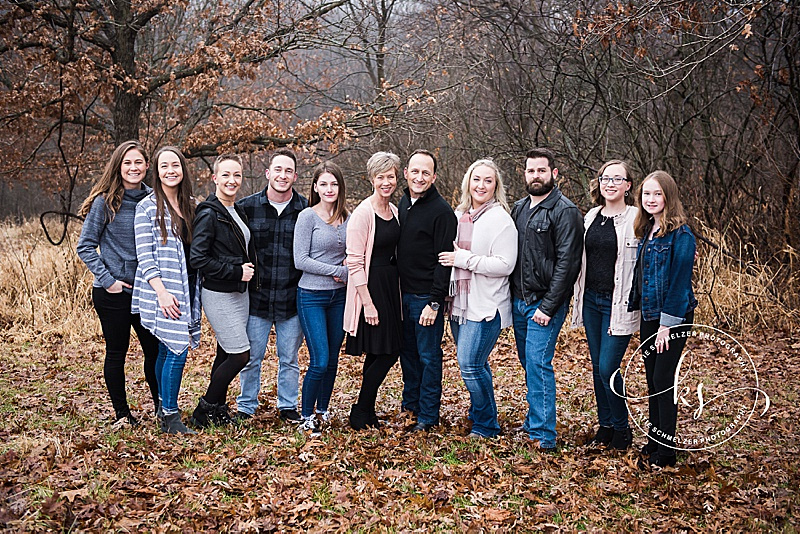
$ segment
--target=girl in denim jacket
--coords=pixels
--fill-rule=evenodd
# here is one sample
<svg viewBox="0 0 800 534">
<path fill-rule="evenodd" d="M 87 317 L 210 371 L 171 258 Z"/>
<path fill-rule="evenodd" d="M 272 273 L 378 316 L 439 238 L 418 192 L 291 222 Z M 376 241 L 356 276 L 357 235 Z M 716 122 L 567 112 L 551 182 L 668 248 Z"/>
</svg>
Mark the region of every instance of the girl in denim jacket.
<svg viewBox="0 0 800 534">
<path fill-rule="evenodd" d="M 686 341 L 680 334 L 692 324 L 697 303 L 692 290 L 691 280 L 696 248 L 695 238 L 688 226 L 675 181 L 668 173 L 658 170 L 647 176 L 638 190 L 639 212 L 634 226 L 636 235 L 641 240 L 629 303 L 629 310 L 641 309 L 640 338 L 642 342 L 642 354 L 650 353 L 644 360 L 649 398 L 649 421 L 648 442 L 642 449 L 642 465 L 674 466 L 676 462 L 676 437 L 677 405 L 673 398 L 673 386 L 676 368 Z"/>
</svg>

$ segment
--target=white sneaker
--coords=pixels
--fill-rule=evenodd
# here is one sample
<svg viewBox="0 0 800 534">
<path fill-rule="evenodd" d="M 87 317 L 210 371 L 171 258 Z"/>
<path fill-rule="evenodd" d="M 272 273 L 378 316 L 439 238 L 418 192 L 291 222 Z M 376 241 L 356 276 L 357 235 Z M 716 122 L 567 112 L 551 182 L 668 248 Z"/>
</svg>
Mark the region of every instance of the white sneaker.
<svg viewBox="0 0 800 534">
<path fill-rule="evenodd" d="M 302 422 L 300 425 L 300 430 L 305 433 L 311 437 L 317 437 L 321 436 L 321 432 L 319 427 L 315 416 L 311 416 L 307 418 L 304 417 Z"/>
<path fill-rule="evenodd" d="M 326 410 L 327 411 L 317 411 L 316 414 L 321 422 L 326 424 L 330 422 L 331 418 L 330 412 Z"/>
</svg>

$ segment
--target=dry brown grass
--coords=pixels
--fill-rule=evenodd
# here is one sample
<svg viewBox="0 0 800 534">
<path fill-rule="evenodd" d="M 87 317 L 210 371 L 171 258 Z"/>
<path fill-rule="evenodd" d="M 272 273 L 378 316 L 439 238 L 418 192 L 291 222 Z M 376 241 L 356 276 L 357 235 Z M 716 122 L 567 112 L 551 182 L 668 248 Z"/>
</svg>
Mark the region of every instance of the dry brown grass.
<svg viewBox="0 0 800 534">
<path fill-rule="evenodd" d="M 14 531 L 254 531 L 258 530 L 303 531 L 588 531 L 631 532 L 654 531 L 797 531 L 798 489 L 798 377 L 793 371 L 800 363 L 800 356 L 790 336 L 750 326 L 737 337 L 748 349 L 773 406 L 765 416 L 754 418 L 736 438 L 712 450 L 681 454 L 678 468 L 665 473 L 638 470 L 636 462 L 643 436 L 636 434 L 636 448 L 620 455 L 586 446 L 595 426 L 590 360 L 582 330 L 562 330 L 554 361 L 557 384 L 559 452 L 555 455 L 539 452 L 514 429 L 527 409 L 525 384 L 510 330 L 502 333 L 491 359 L 502 436 L 488 443 L 466 440 L 469 399 L 460 376 L 452 340 L 444 342 L 442 426 L 427 435 L 410 435 L 403 431 L 410 421 L 400 410 L 402 383 L 399 365 L 391 371 L 380 391 L 379 412 L 386 423 L 381 431 L 350 432 L 345 416 L 358 394 L 363 359 L 342 355 L 331 405 L 334 420 L 317 441 L 280 422 L 275 409 L 277 360 L 272 340 L 262 371 L 262 405 L 249 427 L 208 430 L 186 440 L 158 433 L 142 371 L 142 352 L 135 341 L 127 358 L 129 402 L 144 424 L 139 429 L 114 431 L 106 422 L 111 408 L 102 382 L 103 346 L 96 317 L 89 301 L 91 278 L 73 252 L 76 234 L 61 249 L 48 245 L 35 224 L 20 228 L 0 227 L 0 312 L 6 323 L 0 336 L 0 524 Z M 204 331 L 200 348 L 190 353 L 182 383 L 178 406 L 190 410 L 205 390 L 214 353 L 213 333 Z M 722 299 L 719 268 L 712 293 L 718 310 L 731 315 L 737 302 Z M 77 272 L 70 291 L 52 273 Z M 742 274 L 742 286 L 725 285 L 726 293 L 759 282 Z M 301 348 L 300 367 L 305 371 L 309 357 Z M 702 272 L 697 288 L 711 287 Z M 712 256 L 703 249 L 701 267 Z M 710 298 L 698 294 L 703 307 Z M 34 307 L 25 307 L 30 293 Z M 240 389 L 234 382 L 230 396 Z"/>
<path fill-rule="evenodd" d="M 758 250 L 718 231 L 702 227 L 702 234 L 717 247 L 701 242 L 698 247 L 699 256 L 695 268 L 694 288 L 699 302 L 698 316 L 708 324 L 730 331 L 741 332 L 757 329 L 795 331 L 800 325 L 800 272 L 797 268 L 797 251 L 787 248 L 780 253 L 780 257 L 761 258 Z"/>
<path fill-rule="evenodd" d="M 50 245 L 37 221 L 22 225 L 0 224 L 0 327 L 6 336 L 21 338 L 33 336 L 46 338 L 58 337 L 70 340 L 86 339 L 99 331 L 99 324 L 92 308 L 90 295 L 92 282 L 92 276 L 78 257 L 75 248 L 80 228 L 79 224 L 71 223 L 69 232 L 63 244 L 57 247 Z"/>
</svg>

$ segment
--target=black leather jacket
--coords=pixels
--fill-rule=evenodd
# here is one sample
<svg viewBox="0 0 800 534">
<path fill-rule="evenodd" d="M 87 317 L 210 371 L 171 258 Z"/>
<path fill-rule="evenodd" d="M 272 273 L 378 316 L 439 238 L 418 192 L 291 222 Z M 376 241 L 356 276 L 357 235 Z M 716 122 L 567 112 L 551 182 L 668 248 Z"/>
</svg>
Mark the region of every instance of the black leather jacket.
<svg viewBox="0 0 800 534">
<path fill-rule="evenodd" d="M 571 296 L 574 284 L 579 274 L 582 260 L 584 227 L 582 215 L 576 206 L 556 187 L 549 196 L 532 209 L 530 195 L 515 203 L 511 215 L 517 226 L 519 243 L 517 263 L 511 277 L 512 296 L 523 300 L 529 305 L 538 300 L 542 300 L 539 309 L 551 318 Z"/>
<path fill-rule="evenodd" d="M 241 230 L 229 213 L 213 193 L 205 201 L 199 204 L 196 210 L 189 261 L 191 266 L 201 272 L 203 277 L 203 287 L 210 290 L 230 293 L 235 292 L 244 293 L 248 287 L 248 283 L 242 281 L 243 270 L 241 266 L 245 263 L 252 263 L 255 268 L 254 279 L 256 288 L 258 288 L 258 265 L 252 238 L 248 246 L 245 246 L 245 238 Z M 236 206 L 236 212 L 246 225 L 249 221 L 241 208 Z"/>
</svg>

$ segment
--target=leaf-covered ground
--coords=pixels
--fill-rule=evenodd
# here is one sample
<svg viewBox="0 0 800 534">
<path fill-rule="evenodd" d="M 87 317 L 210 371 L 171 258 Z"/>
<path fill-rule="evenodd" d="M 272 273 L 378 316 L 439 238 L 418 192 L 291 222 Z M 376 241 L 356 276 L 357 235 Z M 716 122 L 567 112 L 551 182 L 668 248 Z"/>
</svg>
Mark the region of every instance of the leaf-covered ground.
<svg viewBox="0 0 800 534">
<path fill-rule="evenodd" d="M 677 469 L 640 471 L 635 450 L 622 454 L 596 449 L 584 444 L 593 433 L 594 403 L 586 345 L 580 332 L 563 332 L 555 361 L 558 385 L 559 453 L 541 454 L 514 427 L 520 424 L 526 409 L 523 375 L 509 333 L 504 333 L 492 357 L 503 437 L 477 442 L 466 439 L 468 396 L 459 375 L 451 341 L 445 343 L 443 425 L 428 435 L 410 435 L 403 432 L 409 421 L 399 413 L 400 369 L 395 366 L 383 387 L 378 409 L 387 423 L 382 430 L 356 433 L 347 428 L 346 415 L 357 392 L 361 359 L 343 356 L 333 401 L 334 420 L 321 439 L 307 439 L 292 426 L 279 422 L 274 406 L 275 356 L 266 356 L 261 407 L 249 428 L 213 430 L 190 438 L 159 434 L 142 377 L 139 345 L 133 345 L 128 364 L 129 396 L 144 425 L 139 429 L 114 431 L 109 426 L 110 406 L 102 379 L 102 344 L 98 335 L 79 344 L 21 341 L 9 335 L 0 336 L 0 524 L 13 531 L 297 531 L 480 531 L 484 530 L 695 531 L 796 531 L 798 527 L 798 419 L 800 352 L 785 333 L 759 332 L 737 337 L 750 352 L 772 404 L 765 416 L 755 417 L 741 433 L 718 449 L 680 455 Z M 206 331 L 201 349 L 190 354 L 179 402 L 185 412 L 192 409 L 206 386 L 211 360 L 211 335 Z M 636 434 L 636 450 L 644 441 Z M 301 369 L 308 358 L 301 352 Z"/>
</svg>

